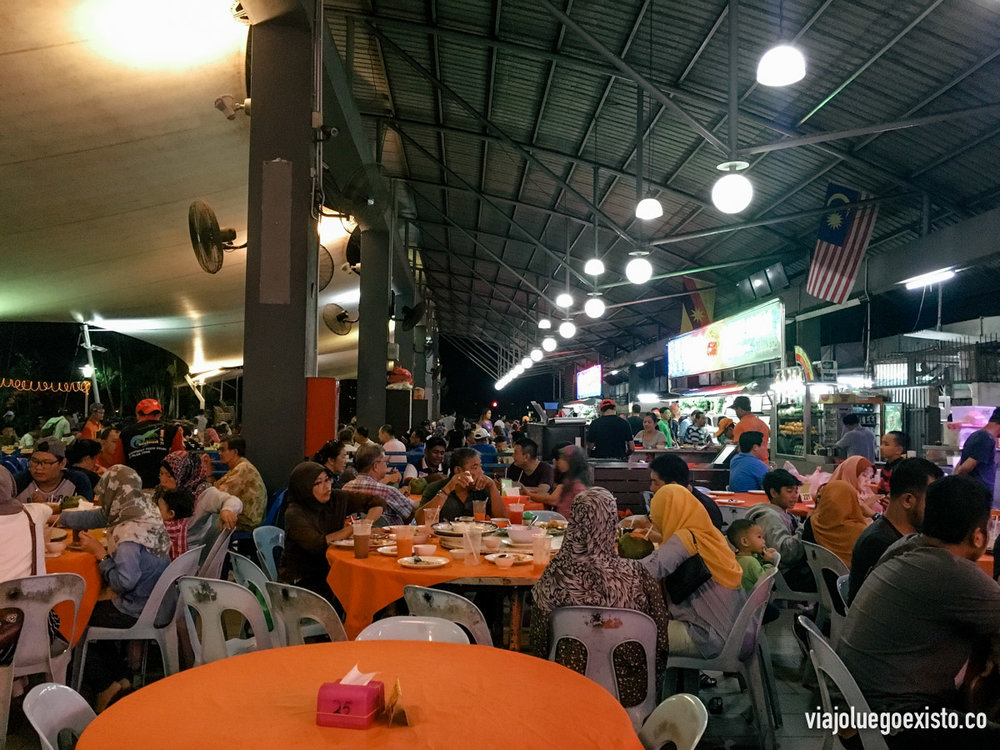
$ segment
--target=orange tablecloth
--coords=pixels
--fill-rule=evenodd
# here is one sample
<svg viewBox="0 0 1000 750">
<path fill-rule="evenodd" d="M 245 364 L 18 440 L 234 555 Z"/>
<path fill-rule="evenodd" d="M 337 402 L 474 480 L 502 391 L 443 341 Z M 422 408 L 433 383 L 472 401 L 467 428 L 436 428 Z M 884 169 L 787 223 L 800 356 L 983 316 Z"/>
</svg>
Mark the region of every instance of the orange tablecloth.
<svg viewBox="0 0 1000 750">
<path fill-rule="evenodd" d="M 331 567 L 327 580 L 332 590 L 346 610 L 345 629 L 349 637 L 353 638 L 372 621 L 376 612 L 402 597 L 405 585 L 429 586 L 464 579 L 484 579 L 477 582 L 497 585 L 530 586 L 540 578 L 542 569 L 531 564 L 519 565 L 503 570 L 485 560 L 475 566 L 467 566 L 461 561 L 452 561 L 443 567 L 426 570 L 405 568 L 397 564 L 396 558 L 382 555 L 373 550 L 367 559 L 356 559 L 352 549 L 331 547 L 326 554 Z M 448 552 L 439 547 L 435 555 L 448 556 Z"/>
<path fill-rule="evenodd" d="M 713 492 L 710 496 L 716 503 L 722 507 L 743 507 L 748 508 L 759 503 L 768 502 L 766 495 L 762 494 L 743 492 Z M 799 502 L 789 511 L 793 514 L 799 516 L 807 516 L 815 507 Z"/>
<path fill-rule="evenodd" d="M 568 669 L 538 658 L 489 647 L 423 642 L 366 641 L 319 644 L 267 650 L 221 660 L 159 680 L 122 699 L 95 719 L 83 733 L 77 749 L 140 748 L 144 750 L 175 750 L 179 748 L 237 747 L 245 750 L 287 748 L 355 747 L 410 750 L 461 750 L 478 745 L 524 750 L 562 748 L 642 749 L 625 711 L 605 688 Z M 398 677 L 402 684 L 402 702 L 411 725 L 389 728 L 379 720 L 367 731 L 316 726 L 316 695 L 321 683 L 341 678 L 355 664 L 387 685 L 387 696 Z M 558 699 L 558 710 L 540 710 L 531 693 L 540 689 Z"/>
<path fill-rule="evenodd" d="M 47 573 L 75 573 L 81 575 L 86 583 L 85 593 L 77 616 L 74 645 L 80 638 L 89 620 L 102 588 L 102 579 L 96 559 L 88 552 L 65 550 L 58 557 L 45 559 Z M 67 601 L 53 608 L 61 620 L 60 631 L 69 640 L 72 629 L 72 605 Z"/>
<path fill-rule="evenodd" d="M 992 578 L 994 565 L 994 558 L 992 554 L 986 553 L 979 558 L 977 562 L 982 569 Z"/>
</svg>

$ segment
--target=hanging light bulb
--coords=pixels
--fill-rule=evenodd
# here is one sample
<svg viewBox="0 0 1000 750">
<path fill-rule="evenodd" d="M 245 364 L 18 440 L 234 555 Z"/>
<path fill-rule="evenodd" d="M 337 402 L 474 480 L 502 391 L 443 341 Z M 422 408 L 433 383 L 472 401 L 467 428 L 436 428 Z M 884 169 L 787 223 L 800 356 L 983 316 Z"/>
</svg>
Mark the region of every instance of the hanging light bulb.
<svg viewBox="0 0 1000 750">
<path fill-rule="evenodd" d="M 533 360 L 529 356 L 525 356 L 520 363 L 522 367 L 526 369 L 530 368 L 533 364 Z"/>
<path fill-rule="evenodd" d="M 559 333 L 563 338 L 568 339 L 572 338 L 576 332 L 576 326 L 571 320 L 564 320 L 559 327 Z"/>
<path fill-rule="evenodd" d="M 585 313 L 591 318 L 595 319 L 599 318 L 604 314 L 606 307 L 604 302 L 599 295 L 594 295 L 588 299 L 584 306 Z"/>
<path fill-rule="evenodd" d="M 541 349 L 536 347 L 532 349 L 530 353 L 530 357 L 533 361 L 537 362 L 542 360 L 544 355 Z"/>
<path fill-rule="evenodd" d="M 557 347 L 557 342 L 555 338 L 550 336 L 547 336 L 542 340 L 541 345 L 543 350 L 547 352 L 553 352 Z"/>
<path fill-rule="evenodd" d="M 717 169 L 728 173 L 716 181 L 712 189 L 712 202 L 719 211 L 729 214 L 739 213 L 748 207 L 753 197 L 753 185 L 745 176 L 737 173 L 750 165 L 744 161 L 730 161 L 718 165 Z"/>
<path fill-rule="evenodd" d="M 794 46 L 787 44 L 779 44 L 766 52 L 761 58 L 758 64 L 756 75 L 757 82 L 762 85 L 776 87 L 791 85 L 803 79 L 806 72 L 806 63 L 803 54 Z"/>
<path fill-rule="evenodd" d="M 605 270 L 604 263 L 599 258 L 595 257 L 587 261 L 584 268 L 584 272 L 589 275 L 597 276 L 603 274 Z"/>
<path fill-rule="evenodd" d="M 638 219 L 647 221 L 661 217 L 663 214 L 662 204 L 655 198 L 650 196 L 643 199 L 636 205 L 635 214 Z"/>
<path fill-rule="evenodd" d="M 524 371 L 524 367 L 522 365 L 518 364 L 519 365 L 515 366 L 512 372 L 517 376 L 521 375 Z"/>
<path fill-rule="evenodd" d="M 501 380 L 496 381 L 494 385 L 495 390 L 502 390 L 505 386 L 506 384 L 503 379 L 499 379 Z"/>
<path fill-rule="evenodd" d="M 636 251 L 631 253 L 632 259 L 628 263 L 625 270 L 625 274 L 628 280 L 634 284 L 643 284 L 649 281 L 652 275 L 653 270 L 652 266 L 646 257 L 648 253 L 644 251 Z"/>
<path fill-rule="evenodd" d="M 571 294 L 567 292 L 563 292 L 558 295 L 555 300 L 555 304 L 559 307 L 565 309 L 569 309 L 573 304 L 573 298 Z"/>
<path fill-rule="evenodd" d="M 544 330 L 551 329 L 552 325 L 550 320 L 547 318 L 541 318 L 538 322 L 538 328 Z"/>
</svg>

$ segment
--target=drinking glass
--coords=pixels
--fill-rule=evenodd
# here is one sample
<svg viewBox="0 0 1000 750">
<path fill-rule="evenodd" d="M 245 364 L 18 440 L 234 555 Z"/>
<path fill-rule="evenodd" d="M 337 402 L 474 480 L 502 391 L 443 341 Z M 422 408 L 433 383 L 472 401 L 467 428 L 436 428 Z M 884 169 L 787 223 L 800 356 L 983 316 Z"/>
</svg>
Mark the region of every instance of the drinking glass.
<svg viewBox="0 0 1000 750">
<path fill-rule="evenodd" d="M 536 533 L 532 540 L 533 564 L 536 566 L 544 566 L 549 563 L 551 539 L 546 532 L 540 530 L 540 533 Z"/>
<path fill-rule="evenodd" d="M 523 522 L 524 503 L 511 503 L 508 507 L 508 516 L 511 524 L 522 524 Z"/>
<path fill-rule="evenodd" d="M 394 529 L 396 535 L 397 557 L 402 558 L 412 556 L 413 548 L 413 539 L 415 530 L 414 526 L 405 525 L 407 526 L 396 526 Z"/>
<path fill-rule="evenodd" d="M 472 504 L 473 506 L 473 513 L 475 521 L 481 522 L 486 520 L 486 512 L 487 500 L 474 500 Z"/>
<path fill-rule="evenodd" d="M 467 528 L 463 533 L 463 548 L 465 551 L 465 555 L 463 559 L 464 564 L 468 566 L 480 565 L 480 557 L 482 538 L 482 534 L 481 530 L 473 528 Z"/>
<path fill-rule="evenodd" d="M 369 555 L 372 523 L 370 520 L 358 520 L 352 524 L 354 544 L 354 554 L 356 559 L 366 559 Z"/>
<path fill-rule="evenodd" d="M 424 524 L 429 527 L 433 527 L 434 524 L 438 523 L 441 509 L 437 507 L 435 508 L 426 508 L 423 510 Z M 431 530 L 433 534 L 433 529 L 431 529 Z"/>
</svg>

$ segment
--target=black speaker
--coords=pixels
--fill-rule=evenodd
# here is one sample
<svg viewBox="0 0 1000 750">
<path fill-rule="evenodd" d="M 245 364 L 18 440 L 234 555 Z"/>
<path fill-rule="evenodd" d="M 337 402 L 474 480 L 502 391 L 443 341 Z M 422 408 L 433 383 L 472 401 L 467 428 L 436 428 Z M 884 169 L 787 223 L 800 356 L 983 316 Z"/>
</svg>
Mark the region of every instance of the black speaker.
<svg viewBox="0 0 1000 750">
<path fill-rule="evenodd" d="M 771 290 L 776 291 L 787 288 L 789 284 L 783 265 L 780 261 L 764 269 L 766 274 Z"/>
<path fill-rule="evenodd" d="M 771 287 L 768 280 L 767 274 L 763 271 L 759 271 L 751 274 L 750 279 L 751 285 L 756 298 L 761 299 L 767 296 L 771 293 Z"/>
</svg>

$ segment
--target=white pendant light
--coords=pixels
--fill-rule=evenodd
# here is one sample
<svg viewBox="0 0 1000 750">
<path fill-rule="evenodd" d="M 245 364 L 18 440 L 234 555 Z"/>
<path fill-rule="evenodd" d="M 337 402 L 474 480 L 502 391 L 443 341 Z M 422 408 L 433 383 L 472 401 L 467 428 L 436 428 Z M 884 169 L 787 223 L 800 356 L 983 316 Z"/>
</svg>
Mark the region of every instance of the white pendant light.
<svg viewBox="0 0 1000 750">
<path fill-rule="evenodd" d="M 585 265 L 584 272 L 589 275 L 597 276 L 603 274 L 605 270 L 604 264 L 600 259 L 595 257 L 588 260 Z"/>
<path fill-rule="evenodd" d="M 779 44 L 766 52 L 761 58 L 758 64 L 756 75 L 757 82 L 763 86 L 779 87 L 793 84 L 803 79 L 806 72 L 806 63 L 803 54 L 794 46 L 787 44 Z"/>
<path fill-rule="evenodd" d="M 524 367 L 518 363 L 517 367 L 516 365 L 512 371 L 516 376 L 517 376 L 521 375 L 524 371 Z"/>
<path fill-rule="evenodd" d="M 502 390 L 506 384 L 503 379 L 496 381 L 494 385 L 495 390 Z"/>
<path fill-rule="evenodd" d="M 557 347 L 557 342 L 555 338 L 551 336 L 547 336 L 542 340 L 541 345 L 543 350 L 547 352 L 553 352 Z"/>
<path fill-rule="evenodd" d="M 713 204 L 719 211 L 729 214 L 739 213 L 748 207 L 753 197 L 753 185 L 746 177 L 738 172 L 750 166 L 746 161 L 731 161 L 719 164 L 716 168 L 729 173 L 717 180 L 713 186 L 711 195 Z"/>
<path fill-rule="evenodd" d="M 629 254 L 633 256 L 626 266 L 625 270 L 625 274 L 628 280 L 634 284 L 645 284 L 651 278 L 653 270 L 652 266 L 646 257 L 647 253 L 643 251 L 637 251 Z"/>
<path fill-rule="evenodd" d="M 559 332 L 562 337 L 566 339 L 572 338 L 576 332 L 576 326 L 572 321 L 566 320 L 561 323 L 559 327 Z"/>
<path fill-rule="evenodd" d="M 545 330 L 551 329 L 552 325 L 550 320 L 547 318 L 541 318 L 538 322 L 538 328 Z"/>
<path fill-rule="evenodd" d="M 591 296 L 584 305 L 584 311 L 590 318 L 595 319 L 599 318 L 604 314 L 606 307 L 603 299 L 599 296 Z"/>
<path fill-rule="evenodd" d="M 650 197 L 646 197 L 639 202 L 636 206 L 635 213 L 636 217 L 641 220 L 652 220 L 661 217 L 663 214 L 662 206 L 656 198 Z"/>
<path fill-rule="evenodd" d="M 531 350 L 530 354 L 530 358 L 535 362 L 541 361 L 544 355 L 541 349 L 536 347 Z"/>
<path fill-rule="evenodd" d="M 565 309 L 569 309 L 573 304 L 573 296 L 567 292 L 563 292 L 558 295 L 555 300 L 555 304 L 559 307 Z"/>
<path fill-rule="evenodd" d="M 526 369 L 530 368 L 533 364 L 533 360 L 529 356 L 525 356 L 520 363 L 522 367 Z"/>
</svg>

